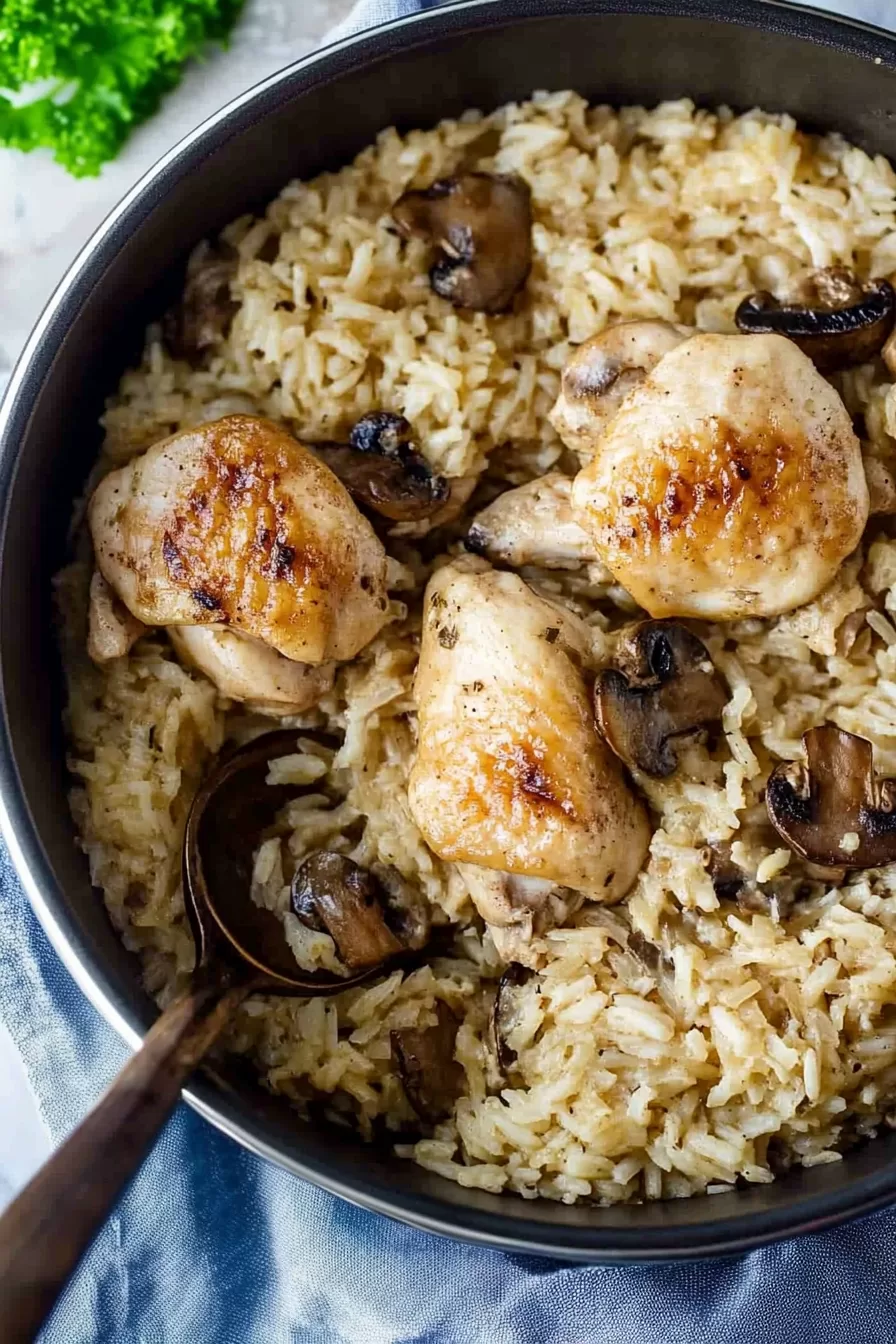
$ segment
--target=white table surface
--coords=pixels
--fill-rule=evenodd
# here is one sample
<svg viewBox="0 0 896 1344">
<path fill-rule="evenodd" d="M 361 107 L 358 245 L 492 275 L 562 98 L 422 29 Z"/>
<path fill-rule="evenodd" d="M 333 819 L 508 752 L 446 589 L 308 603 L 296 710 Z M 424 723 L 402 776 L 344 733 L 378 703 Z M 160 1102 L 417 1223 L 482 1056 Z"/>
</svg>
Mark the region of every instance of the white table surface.
<svg viewBox="0 0 896 1344">
<path fill-rule="evenodd" d="M 229 49 L 190 70 L 155 118 L 136 132 L 117 161 L 107 167 L 99 178 L 76 181 L 68 177 L 48 156 L 0 150 L 0 390 L 39 312 L 68 264 L 102 219 L 145 170 L 181 136 L 232 97 L 316 45 L 328 29 L 348 14 L 354 0 L 250 0 Z M 12 1043 L 0 1021 L 0 1206 L 28 1177 L 48 1151 L 48 1140 Z M 827 8 L 896 28 L 896 0 L 828 0 Z"/>
</svg>

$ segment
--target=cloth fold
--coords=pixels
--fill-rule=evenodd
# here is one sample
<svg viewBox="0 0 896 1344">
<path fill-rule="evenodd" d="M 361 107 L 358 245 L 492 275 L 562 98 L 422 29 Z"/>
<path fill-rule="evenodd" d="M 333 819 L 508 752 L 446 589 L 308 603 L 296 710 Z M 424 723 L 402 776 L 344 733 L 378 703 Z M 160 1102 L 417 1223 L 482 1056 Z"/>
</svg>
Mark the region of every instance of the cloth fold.
<svg viewBox="0 0 896 1344">
<path fill-rule="evenodd" d="M 666 1268 L 577 1267 L 462 1245 L 423 1234 L 352 1207 L 253 1157 L 181 1104 L 66 1290 L 41 1337 L 45 1344 L 265 1344 L 310 1340 L 314 1344 L 564 1344 L 864 1344 L 896 1340 L 895 1212 L 882 1213 L 851 1226 L 721 1261 Z M 43 1117 L 56 1142 L 85 1114 L 127 1058 L 126 1049 L 78 990 L 44 937 L 4 853 L 0 851 L 0 1015 L 18 1046 Z M 424 0 L 362 0 L 337 35 L 431 5 Z M 843 1 L 841 11 L 881 22 L 896 20 L 890 0 Z"/>
</svg>

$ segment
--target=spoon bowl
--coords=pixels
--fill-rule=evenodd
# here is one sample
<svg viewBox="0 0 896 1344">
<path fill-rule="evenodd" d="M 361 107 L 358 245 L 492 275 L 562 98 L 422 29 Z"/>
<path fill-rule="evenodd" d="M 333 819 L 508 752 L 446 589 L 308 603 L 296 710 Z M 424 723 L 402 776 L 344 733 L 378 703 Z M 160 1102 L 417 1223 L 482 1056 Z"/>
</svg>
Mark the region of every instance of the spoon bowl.
<svg viewBox="0 0 896 1344">
<path fill-rule="evenodd" d="M 307 729 L 287 729 L 268 733 L 221 757 L 194 797 L 187 822 L 183 848 L 183 887 L 185 903 L 197 951 L 197 968 L 208 972 L 219 964 L 228 968 L 235 980 L 248 976 L 249 992 L 310 996 L 335 993 L 367 981 L 383 970 L 380 964 L 345 977 L 300 970 L 286 939 L 280 919 L 271 911 L 255 904 L 249 896 L 254 855 L 278 810 L 303 789 L 299 785 L 266 783 L 272 760 L 302 751 L 303 741 L 313 741 L 336 750 L 338 742 L 330 736 Z"/>
<path fill-rule="evenodd" d="M 0 1338 L 4 1344 L 23 1344 L 33 1340 L 65 1284 L 179 1098 L 182 1085 L 212 1047 L 244 998 L 253 993 L 312 996 L 337 993 L 380 975 L 387 963 L 372 964 L 344 977 L 300 970 L 276 914 L 253 903 L 250 893 L 254 854 L 279 810 L 302 786 L 267 784 L 270 762 L 302 750 L 302 741 L 313 740 L 335 748 L 339 743 L 303 728 L 270 732 L 218 758 L 193 800 L 185 830 L 182 858 L 184 900 L 196 946 L 196 966 L 186 990 L 167 1007 L 104 1097 L 0 1217 Z"/>
</svg>

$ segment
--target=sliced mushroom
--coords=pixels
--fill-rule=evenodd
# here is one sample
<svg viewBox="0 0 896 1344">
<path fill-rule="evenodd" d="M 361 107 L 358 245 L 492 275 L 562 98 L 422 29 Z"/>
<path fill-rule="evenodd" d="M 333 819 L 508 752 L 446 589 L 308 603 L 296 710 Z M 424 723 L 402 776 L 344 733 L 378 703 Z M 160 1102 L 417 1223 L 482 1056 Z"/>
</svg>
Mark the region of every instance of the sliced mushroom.
<svg viewBox="0 0 896 1344">
<path fill-rule="evenodd" d="M 808 277 L 791 298 L 779 300 L 767 291 L 760 291 L 745 298 L 736 309 L 735 320 L 739 330 L 746 334 L 778 334 L 790 339 L 811 358 L 819 370 L 827 372 L 866 362 L 881 352 L 893 328 L 896 315 L 896 296 L 888 281 L 881 279 L 860 282 L 850 269 L 839 266 L 817 270 Z"/>
<path fill-rule="evenodd" d="M 629 933 L 627 947 L 649 973 L 655 976 L 662 971 L 667 972 L 673 968 L 673 964 L 659 946 L 649 940 L 638 930 L 633 930 Z"/>
<path fill-rule="evenodd" d="M 99 665 L 126 655 L 148 627 L 135 617 L 120 600 L 99 570 L 95 570 L 91 578 L 89 593 L 87 651 L 92 661 Z"/>
<path fill-rule="evenodd" d="M 406 950 L 405 946 L 388 926 L 375 877 L 346 856 L 328 851 L 318 851 L 309 856 L 298 866 L 292 882 L 291 901 L 293 912 L 309 928 L 326 931 L 333 939 L 340 958 L 351 970 L 382 963 Z"/>
<path fill-rule="evenodd" d="M 333 444 L 315 445 L 316 454 L 340 480 L 357 503 L 388 519 L 399 522 L 414 521 L 431 517 L 445 504 L 449 495 L 448 481 L 443 477 L 435 474 L 413 444 L 411 425 L 404 417 L 387 412 L 373 412 L 360 419 L 352 431 L 349 445 Z"/>
<path fill-rule="evenodd" d="M 825 866 L 858 869 L 883 866 L 896 861 L 896 780 L 875 778 L 873 767 L 873 746 L 868 740 L 827 723 L 803 735 L 806 763 L 781 763 L 770 776 L 765 794 L 769 818 L 786 843 L 807 861 Z"/>
<path fill-rule="evenodd" d="M 238 257 L 217 252 L 204 242 L 193 253 L 188 264 L 185 285 L 181 299 L 163 318 L 162 327 L 164 341 L 173 357 L 197 364 L 208 350 L 226 338 L 234 315 L 240 306 L 232 297 L 230 285 L 238 270 Z"/>
<path fill-rule="evenodd" d="M 407 1028 L 391 1031 L 392 1059 L 402 1079 L 409 1103 L 424 1122 L 434 1124 L 450 1115 L 464 1087 L 464 1070 L 454 1056 L 458 1022 L 450 1008 L 441 1000 L 435 1004 L 436 1024 L 423 1028 Z"/>
<path fill-rule="evenodd" d="M 719 721 L 728 697 L 704 645 L 689 629 L 673 621 L 642 621 L 628 632 L 616 656 L 622 667 L 605 669 L 595 683 L 595 702 L 598 725 L 611 748 L 622 760 L 653 777 L 666 778 L 677 769 L 676 743 L 684 737 L 699 733 Z"/>
<path fill-rule="evenodd" d="M 689 328 L 657 320 L 638 320 L 610 326 L 583 342 L 570 357 L 562 371 L 560 395 L 548 417 L 566 446 L 576 453 L 584 465 L 594 456 L 600 435 L 630 392 L 642 382 L 663 356 L 680 344 L 692 333 Z"/>
<path fill-rule="evenodd" d="M 422 893 L 393 866 L 374 862 L 369 870 L 380 886 L 380 898 L 385 908 L 387 924 L 405 948 L 414 951 L 421 950 L 429 941 L 431 929 L 430 908 Z"/>
<path fill-rule="evenodd" d="M 435 244 L 443 254 L 430 271 L 430 282 L 435 293 L 457 306 L 496 314 L 506 309 L 525 282 L 531 266 L 531 194 L 528 185 L 518 176 L 478 172 L 470 172 L 434 182 L 427 190 L 407 191 L 393 206 L 392 216 L 403 236 L 422 238 Z"/>
<path fill-rule="evenodd" d="M 509 1045 L 508 1039 L 520 1022 L 520 1001 L 519 990 L 530 982 L 534 974 L 532 969 L 519 963 L 513 963 L 506 968 L 498 983 L 491 1018 L 491 1025 L 496 1055 L 499 1067 L 505 1073 L 509 1072 L 517 1058 L 517 1051 Z"/>
<path fill-rule="evenodd" d="M 445 501 L 434 512 L 424 519 L 400 522 L 389 529 L 389 536 L 399 538 L 408 541 L 421 540 L 437 529 L 447 528 L 458 520 L 464 512 L 471 497 L 479 482 L 480 477 L 477 473 L 458 477 L 446 478 L 447 494 Z"/>
<path fill-rule="evenodd" d="M 703 850 L 701 856 L 704 865 L 711 879 L 715 893 L 721 899 L 736 899 L 742 890 L 748 879 L 748 874 L 732 860 L 730 844 L 722 843 L 717 845 L 707 845 Z"/>
<path fill-rule="evenodd" d="M 726 843 L 704 848 L 702 858 L 713 883 L 714 890 L 719 899 L 734 900 L 742 913 L 759 913 L 769 915 L 776 923 L 780 923 L 792 913 L 796 898 L 794 882 L 760 884 L 749 874 L 732 860 L 730 846 Z"/>
<path fill-rule="evenodd" d="M 675 1019 L 682 1020 L 684 1014 L 681 1000 L 676 990 L 674 961 L 666 950 L 649 939 L 638 930 L 629 929 L 625 945 L 627 950 L 636 960 L 648 978 L 652 980 L 661 999 Z"/>
</svg>

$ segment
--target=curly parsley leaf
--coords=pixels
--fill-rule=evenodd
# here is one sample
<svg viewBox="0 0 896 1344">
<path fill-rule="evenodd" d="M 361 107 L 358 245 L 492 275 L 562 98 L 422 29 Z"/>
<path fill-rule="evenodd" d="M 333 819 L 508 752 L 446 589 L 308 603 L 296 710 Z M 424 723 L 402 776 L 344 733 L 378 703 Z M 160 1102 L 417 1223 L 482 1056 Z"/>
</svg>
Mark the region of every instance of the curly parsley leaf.
<svg viewBox="0 0 896 1344">
<path fill-rule="evenodd" d="M 0 144 L 27 151 L 44 146 L 75 176 L 91 176 L 116 155 L 133 128 L 156 110 L 163 96 L 178 82 L 185 62 L 213 43 L 225 44 L 244 0 L 0 0 Z"/>
</svg>

